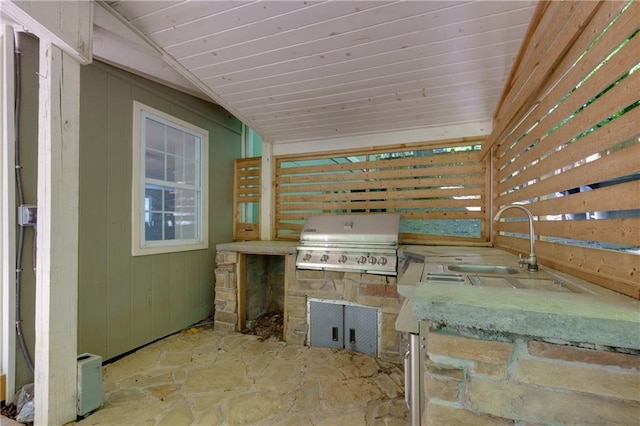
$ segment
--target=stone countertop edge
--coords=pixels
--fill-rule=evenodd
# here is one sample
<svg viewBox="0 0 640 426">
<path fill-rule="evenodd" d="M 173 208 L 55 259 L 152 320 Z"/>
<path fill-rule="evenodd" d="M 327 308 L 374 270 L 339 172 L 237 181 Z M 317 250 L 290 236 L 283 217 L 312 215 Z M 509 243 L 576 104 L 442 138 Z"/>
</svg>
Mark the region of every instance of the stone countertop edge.
<svg viewBox="0 0 640 426">
<path fill-rule="evenodd" d="M 592 295 L 553 292 L 533 290 L 477 287 L 435 283 L 431 284 L 415 286 L 412 303 L 414 318 L 453 326 L 473 328 L 487 331 L 511 333 L 525 336 L 623 348 L 640 349 L 640 307 L 636 300 L 625 303 L 607 301 Z"/>
<path fill-rule="evenodd" d="M 297 246 L 299 245 L 299 241 L 277 241 L 257 240 L 255 241 L 241 241 L 217 244 L 215 249 L 218 251 L 224 251 L 239 252 L 253 254 L 295 254 Z"/>
</svg>

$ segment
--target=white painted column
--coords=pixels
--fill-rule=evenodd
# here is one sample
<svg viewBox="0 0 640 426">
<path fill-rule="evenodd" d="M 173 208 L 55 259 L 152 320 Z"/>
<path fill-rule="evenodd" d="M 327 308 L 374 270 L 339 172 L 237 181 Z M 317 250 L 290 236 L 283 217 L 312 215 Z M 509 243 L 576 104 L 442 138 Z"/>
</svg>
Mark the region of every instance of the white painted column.
<svg viewBox="0 0 640 426">
<path fill-rule="evenodd" d="M 272 217 L 273 204 L 274 182 L 273 184 L 274 173 L 272 161 L 273 157 L 273 145 L 263 140 L 262 145 L 261 170 L 261 191 L 260 214 L 260 240 L 270 240 L 274 238 L 272 227 L 273 215 Z"/>
<path fill-rule="evenodd" d="M 14 103 L 14 53 L 13 30 L 10 26 L 3 26 L 0 47 L 0 92 L 2 116 L 0 122 L 1 143 L 0 148 L 0 269 L 2 326 L 0 331 L 2 338 L 1 351 L 2 371 L 6 376 L 6 382 L 5 395 L 7 403 L 12 402 L 15 394 L 15 371 L 16 349 L 15 313 L 16 224 L 15 211 L 16 205 L 15 196 Z"/>
<path fill-rule="evenodd" d="M 51 43 L 41 40 L 39 70 L 38 189 L 37 193 L 38 215 L 36 297 L 35 401 L 35 425 L 60 425 L 76 419 L 76 413 L 78 254 L 79 137 L 80 64 Z"/>
</svg>

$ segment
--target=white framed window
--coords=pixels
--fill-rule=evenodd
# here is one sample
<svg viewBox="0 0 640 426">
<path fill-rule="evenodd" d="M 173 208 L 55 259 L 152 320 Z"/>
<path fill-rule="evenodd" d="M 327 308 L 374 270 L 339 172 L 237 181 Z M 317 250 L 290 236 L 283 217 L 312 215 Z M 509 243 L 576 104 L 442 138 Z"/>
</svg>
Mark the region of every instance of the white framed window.
<svg viewBox="0 0 640 426">
<path fill-rule="evenodd" d="M 145 105 L 134 101 L 133 142 L 132 229 L 132 252 L 133 256 L 201 249 L 208 248 L 208 131 Z"/>
</svg>

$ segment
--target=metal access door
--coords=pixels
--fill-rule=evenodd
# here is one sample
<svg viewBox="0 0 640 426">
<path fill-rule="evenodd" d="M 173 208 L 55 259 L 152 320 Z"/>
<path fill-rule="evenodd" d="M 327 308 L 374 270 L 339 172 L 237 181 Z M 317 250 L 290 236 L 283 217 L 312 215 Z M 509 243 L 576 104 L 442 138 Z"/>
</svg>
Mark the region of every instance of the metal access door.
<svg viewBox="0 0 640 426">
<path fill-rule="evenodd" d="M 310 341 L 310 345 L 333 348 L 344 348 L 372 355 L 377 355 L 378 325 L 378 310 L 375 308 L 341 304 L 329 302 L 309 301 Z"/>
<path fill-rule="evenodd" d="M 310 342 L 311 346 L 316 346 L 334 348 L 343 348 L 344 324 L 344 316 L 343 305 L 340 304 L 309 301 L 310 319 Z"/>
<path fill-rule="evenodd" d="M 344 306 L 344 334 L 345 338 L 344 347 L 359 352 L 375 356 L 377 353 L 377 333 L 378 329 L 377 322 L 377 309 L 375 308 L 356 306 Z"/>
</svg>

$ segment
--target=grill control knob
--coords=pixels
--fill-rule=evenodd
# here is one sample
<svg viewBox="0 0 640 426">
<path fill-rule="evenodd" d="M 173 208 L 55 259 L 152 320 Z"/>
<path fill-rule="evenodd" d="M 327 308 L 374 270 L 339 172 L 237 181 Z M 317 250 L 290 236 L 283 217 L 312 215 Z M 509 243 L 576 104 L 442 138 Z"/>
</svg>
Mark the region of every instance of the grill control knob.
<svg viewBox="0 0 640 426">
<path fill-rule="evenodd" d="M 340 263 L 346 263 L 347 259 L 347 256 L 343 255 L 338 259 L 339 264 Z"/>
<path fill-rule="evenodd" d="M 378 260 L 378 264 L 382 265 L 386 265 L 387 263 L 388 262 L 386 257 L 382 257 Z"/>
<path fill-rule="evenodd" d="M 312 257 L 310 253 L 306 253 L 303 257 L 303 261 L 309 261 L 311 258 Z"/>
<path fill-rule="evenodd" d="M 372 255 L 369 259 L 369 263 L 372 263 L 370 264 L 375 265 L 377 262 L 377 258 L 373 256 Z"/>
<path fill-rule="evenodd" d="M 323 262 L 327 262 L 329 258 L 330 257 L 326 254 L 325 254 L 321 256 L 320 261 Z"/>
<path fill-rule="evenodd" d="M 357 261 L 358 264 L 365 264 L 367 260 L 368 259 L 364 256 L 360 256 Z"/>
</svg>

